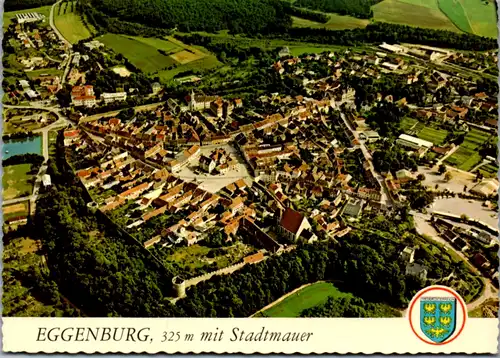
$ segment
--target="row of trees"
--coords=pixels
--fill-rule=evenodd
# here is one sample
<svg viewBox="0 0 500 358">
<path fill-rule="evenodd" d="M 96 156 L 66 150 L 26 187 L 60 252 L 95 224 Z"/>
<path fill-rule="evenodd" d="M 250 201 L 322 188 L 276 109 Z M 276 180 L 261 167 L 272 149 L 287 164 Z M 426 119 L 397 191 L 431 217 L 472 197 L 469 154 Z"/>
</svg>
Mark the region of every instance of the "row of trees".
<svg viewBox="0 0 500 358">
<path fill-rule="evenodd" d="M 373 17 L 373 12 L 371 9 L 372 6 L 380 2 L 382 0 L 298 0 L 295 5 L 321 11 L 338 13 L 342 15 L 348 15 L 360 18 L 367 19 Z"/>
<path fill-rule="evenodd" d="M 497 45 L 496 40 L 491 38 L 482 37 L 470 34 L 422 28 L 379 22 L 369 24 L 365 29 L 339 30 L 332 30 L 321 28 L 291 28 L 286 32 L 274 35 L 280 37 L 307 42 L 353 46 L 360 45 L 364 43 L 379 43 L 383 42 L 394 43 L 409 42 L 441 47 L 446 47 L 469 51 L 480 51 L 496 49 Z"/>
<path fill-rule="evenodd" d="M 295 6 L 293 6 L 286 2 L 284 2 L 287 13 L 293 16 L 294 16 L 314 21 L 322 23 L 325 23 L 329 21 L 330 17 L 329 15 L 319 12 L 313 11 L 308 9 L 302 8 Z"/>
<path fill-rule="evenodd" d="M 28 164 L 26 163 L 32 164 L 36 167 L 40 167 L 44 160 L 44 157 L 40 155 L 31 153 L 27 153 L 29 154 L 25 154 L 15 155 L 3 160 L 2 163 L 3 166 L 5 166 L 23 164 Z"/>
<path fill-rule="evenodd" d="M 4 11 L 8 12 L 9 11 L 14 11 L 33 8 L 54 4 L 55 0 L 8 0 L 4 2 Z"/>
</svg>

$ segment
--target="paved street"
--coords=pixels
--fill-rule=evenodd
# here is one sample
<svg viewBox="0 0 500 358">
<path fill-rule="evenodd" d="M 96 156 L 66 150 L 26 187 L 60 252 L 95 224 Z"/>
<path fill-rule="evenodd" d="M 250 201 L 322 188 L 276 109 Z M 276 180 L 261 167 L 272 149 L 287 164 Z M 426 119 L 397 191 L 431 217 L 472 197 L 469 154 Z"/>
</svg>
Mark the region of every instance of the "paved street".
<svg viewBox="0 0 500 358">
<path fill-rule="evenodd" d="M 455 249 L 451 244 L 441 237 L 439 235 L 432 225 L 428 221 L 431 216 L 411 211 L 412 216 L 413 214 L 416 229 L 419 234 L 424 235 L 445 246 L 449 250 L 453 250 L 455 254 L 462 258 L 471 271 L 478 275 L 482 276 L 478 269 L 474 266 L 471 263 L 468 259 L 462 252 Z M 498 299 L 498 291 L 492 284 L 489 279 L 482 277 L 485 288 L 481 296 L 477 299 L 466 306 L 469 311 L 477 308 L 486 301 L 490 299 Z"/>
<path fill-rule="evenodd" d="M 366 160 L 369 164 L 370 170 L 382 189 L 381 192 L 381 203 L 388 206 L 392 206 L 393 204 L 384 180 L 382 176 L 376 171 L 373 165 L 372 157 L 366 147 L 364 142 L 359 139 L 359 133 L 356 131 L 351 129 L 347 122 L 347 120 L 344 113 L 341 112 L 341 117 L 344 121 L 345 125 L 353 134 L 360 144 L 359 146 Z"/>
</svg>

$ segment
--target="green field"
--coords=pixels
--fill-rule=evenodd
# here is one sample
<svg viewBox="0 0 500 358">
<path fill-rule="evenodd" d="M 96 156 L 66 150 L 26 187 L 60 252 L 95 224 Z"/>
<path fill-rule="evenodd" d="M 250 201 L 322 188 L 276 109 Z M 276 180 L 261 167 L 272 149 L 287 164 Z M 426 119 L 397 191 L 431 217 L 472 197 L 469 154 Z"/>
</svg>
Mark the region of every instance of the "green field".
<svg viewBox="0 0 500 358">
<path fill-rule="evenodd" d="M 216 57 L 200 47 L 188 46 L 173 38 L 163 39 L 128 36 L 109 33 L 97 38 L 102 42 L 116 52 L 121 54 L 129 60 L 132 64 L 146 73 L 154 73 L 164 80 L 170 79 L 179 73 L 191 70 L 196 70 L 211 69 L 220 65 Z"/>
<path fill-rule="evenodd" d="M 46 16 L 45 24 L 48 25 L 49 23 L 49 18 L 51 6 L 50 5 L 48 6 L 44 6 L 36 8 L 21 10 L 8 12 L 4 13 L 3 18 L 3 27 L 4 29 L 8 27 L 12 22 L 15 18 L 16 14 L 21 13 L 32 12 L 36 12 Z"/>
<path fill-rule="evenodd" d="M 475 149 L 479 147 L 484 143 L 489 140 L 489 139 L 491 135 L 487 132 L 482 131 L 477 129 L 471 129 L 466 135 L 464 139 L 464 141 L 460 146 L 460 147 L 470 149 Z"/>
<path fill-rule="evenodd" d="M 497 178 L 498 174 L 498 170 L 499 170 L 498 166 L 497 166 L 493 164 L 487 164 L 482 166 L 477 170 L 477 171 L 481 173 L 484 177 L 489 178 Z"/>
<path fill-rule="evenodd" d="M 402 131 L 406 132 L 413 128 L 418 122 L 418 120 L 413 118 L 408 117 L 404 117 L 401 121 L 400 127 Z"/>
<path fill-rule="evenodd" d="M 460 146 L 460 148 L 444 161 L 448 164 L 462 170 L 469 171 L 481 161 L 481 156 L 474 150 L 468 149 Z"/>
<path fill-rule="evenodd" d="M 462 170 L 468 171 L 472 169 L 481 162 L 482 158 L 478 153 L 478 148 L 484 143 L 489 140 L 491 135 L 489 133 L 475 129 L 471 129 L 466 135 L 463 142 L 460 146 L 458 150 L 445 160 L 445 162 Z"/>
<path fill-rule="evenodd" d="M 92 35 L 91 31 L 85 26 L 79 14 L 72 10 L 77 5 L 72 2 L 68 2 L 66 3 L 60 3 L 54 10 L 54 21 L 55 25 L 60 32 L 66 40 L 73 44 L 81 40 L 91 37 Z"/>
<path fill-rule="evenodd" d="M 429 141 L 437 145 L 443 144 L 444 141 L 448 134 L 448 131 L 440 129 L 436 129 L 431 127 L 425 127 L 417 133 L 417 137 L 421 139 Z"/>
<path fill-rule="evenodd" d="M 26 74 L 30 79 L 36 77 L 42 76 L 43 75 L 58 76 L 62 76 L 63 72 L 63 71 L 56 68 L 45 68 L 43 69 L 35 70 L 26 72 Z"/>
<path fill-rule="evenodd" d="M 482 0 L 460 0 L 461 3 L 469 19 L 474 33 L 478 35 L 497 38 L 498 34 L 497 23 L 497 16 L 495 6 L 493 1 L 486 2 Z"/>
<path fill-rule="evenodd" d="M 471 33 L 473 32 L 471 24 L 465 10 L 462 6 L 460 0 L 438 0 L 438 3 L 441 10 L 460 30 Z"/>
<path fill-rule="evenodd" d="M 448 17 L 433 4 L 431 0 L 385 0 L 371 7 L 374 13 L 374 20 L 384 22 L 406 25 L 425 28 L 430 28 L 454 31 L 458 31 L 457 27 L 452 23 Z M 452 0 L 443 0 L 447 2 Z"/>
<path fill-rule="evenodd" d="M 26 194 L 31 195 L 33 188 L 33 184 L 30 182 L 33 177 L 30 173 L 31 164 L 19 164 L 8 166 L 3 168 L 4 170 L 2 181 L 3 187 L 3 199 L 8 200 L 24 196 Z"/>
<path fill-rule="evenodd" d="M 135 38 L 123 35 L 108 33 L 97 39 L 116 52 L 121 54 L 129 60 L 136 67 L 147 73 L 151 73 L 175 64 L 175 60 L 168 56 L 161 54 L 158 50 L 157 46 L 160 46 L 160 49 L 169 48 L 169 42 L 164 40 L 156 39 L 156 46 L 149 44 L 144 40 L 138 40 L 137 36 Z"/>
<path fill-rule="evenodd" d="M 332 283 L 323 282 L 319 282 L 306 287 L 289 296 L 279 303 L 268 309 L 263 312 L 266 317 L 299 317 L 301 312 L 306 309 L 314 307 L 325 302 L 329 296 L 337 297 L 352 297 L 352 294 L 339 291 Z"/>
<path fill-rule="evenodd" d="M 333 30 L 350 29 L 359 28 L 363 28 L 367 26 L 370 20 L 360 19 L 349 16 L 343 16 L 338 14 L 332 13 L 327 14 L 330 18 L 328 22 L 324 23 L 317 22 L 293 16 L 292 17 L 294 27 L 304 27 L 321 28 L 325 28 Z"/>
</svg>

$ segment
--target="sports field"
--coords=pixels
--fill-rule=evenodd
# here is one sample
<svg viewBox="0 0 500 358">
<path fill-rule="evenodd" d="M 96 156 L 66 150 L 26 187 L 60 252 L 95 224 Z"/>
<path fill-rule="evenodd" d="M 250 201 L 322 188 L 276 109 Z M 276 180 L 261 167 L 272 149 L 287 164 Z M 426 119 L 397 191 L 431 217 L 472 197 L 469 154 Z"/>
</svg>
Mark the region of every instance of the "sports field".
<svg viewBox="0 0 500 358">
<path fill-rule="evenodd" d="M 264 311 L 263 315 L 267 317 L 299 317 L 301 312 L 305 309 L 314 307 L 325 302 L 329 296 L 338 297 L 352 297 L 352 294 L 339 291 L 332 283 L 324 282 L 319 282 L 306 287 L 289 296 L 277 304 Z"/>
<path fill-rule="evenodd" d="M 294 27 L 304 27 L 321 28 L 325 28 L 333 30 L 350 29 L 359 28 L 363 28 L 367 26 L 370 20 L 360 19 L 349 16 L 343 16 L 338 14 L 332 13 L 327 14 L 330 18 L 328 22 L 324 23 L 317 22 L 293 16 L 292 17 Z"/>
<path fill-rule="evenodd" d="M 64 37 L 67 40 L 71 43 L 75 43 L 81 40 L 88 38 L 92 35 L 91 31 L 85 26 L 79 14 L 76 13 L 76 2 L 63 2 L 56 6 L 54 10 L 54 21 L 55 25 Z"/>
<path fill-rule="evenodd" d="M 427 28 L 455 31 L 459 31 L 449 18 L 430 0 L 385 0 L 371 7 L 374 13 L 374 19 L 377 21 Z M 453 1 L 451 0 L 443 0 L 446 1 Z"/>
<path fill-rule="evenodd" d="M 190 70 L 209 69 L 216 67 L 220 64 L 214 55 L 203 49 L 196 47 L 186 45 L 176 39 L 169 37 L 165 39 L 130 36 L 109 33 L 97 38 L 102 42 L 116 52 L 121 54 L 129 60 L 132 64 L 146 73 L 154 73 L 163 79 L 170 79 L 178 73 Z"/>
<path fill-rule="evenodd" d="M 3 188 L 3 199 L 8 200 L 21 197 L 25 195 L 31 195 L 33 188 L 33 184 L 30 182 L 33 177 L 30 173 L 29 175 L 31 164 L 19 164 L 8 166 L 3 168 L 4 171 L 2 180 Z"/>
</svg>

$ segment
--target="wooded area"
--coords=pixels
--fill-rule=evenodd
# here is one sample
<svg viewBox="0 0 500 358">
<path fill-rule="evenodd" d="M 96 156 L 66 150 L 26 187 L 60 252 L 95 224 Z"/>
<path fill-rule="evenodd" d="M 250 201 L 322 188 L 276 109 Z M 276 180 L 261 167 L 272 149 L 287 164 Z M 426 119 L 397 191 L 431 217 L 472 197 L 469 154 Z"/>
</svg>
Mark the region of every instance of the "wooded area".
<svg viewBox="0 0 500 358">
<path fill-rule="evenodd" d="M 284 12 L 284 6 L 280 0 L 238 0 L 234 1 L 222 0 L 213 1 L 207 0 L 154 0 L 146 2 L 139 0 L 105 0 L 101 1 L 92 1 L 92 5 L 98 10 L 106 14 L 110 17 L 115 17 L 125 21 L 134 22 L 146 25 L 155 24 L 155 27 L 170 29 L 176 28 L 181 31 L 206 31 L 210 32 L 227 29 L 235 33 L 271 33 L 284 30 L 292 25 L 291 17 Z"/>
<path fill-rule="evenodd" d="M 4 10 L 5 12 L 10 11 L 14 11 L 26 9 L 35 8 L 48 5 L 52 5 L 57 0 L 6 0 L 4 3 Z"/>
<path fill-rule="evenodd" d="M 367 19 L 371 18 L 373 16 L 372 6 L 383 0 L 296 0 L 295 5 L 321 11 L 336 13 L 343 15 L 348 15 L 360 18 Z"/>
</svg>

